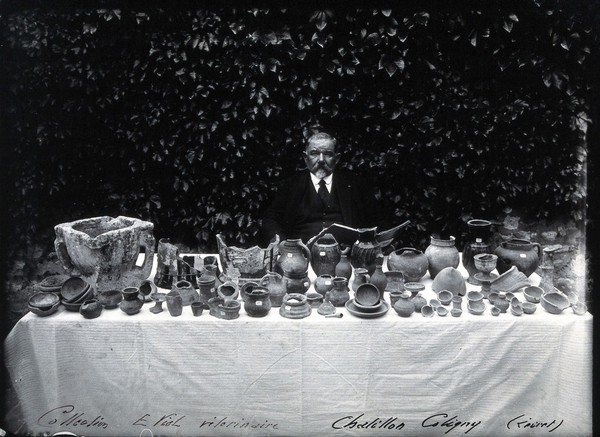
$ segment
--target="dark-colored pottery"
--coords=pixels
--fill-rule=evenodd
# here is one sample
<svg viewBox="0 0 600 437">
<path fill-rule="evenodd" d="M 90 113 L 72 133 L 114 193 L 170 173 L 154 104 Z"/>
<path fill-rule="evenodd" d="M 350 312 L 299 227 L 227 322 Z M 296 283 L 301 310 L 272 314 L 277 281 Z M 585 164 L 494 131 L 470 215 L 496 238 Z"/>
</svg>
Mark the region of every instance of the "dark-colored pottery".
<svg viewBox="0 0 600 437">
<path fill-rule="evenodd" d="M 286 289 L 283 280 L 282 276 L 275 272 L 267 272 L 264 277 L 260 280 L 259 285 L 264 287 L 268 289 L 271 301 L 272 307 L 280 307 L 283 301 L 283 298 L 286 293 Z"/>
<path fill-rule="evenodd" d="M 316 292 L 320 294 L 324 297 L 326 292 L 330 291 L 333 287 L 333 276 L 328 274 L 323 274 L 325 275 L 318 276 L 315 280 L 313 285 Z"/>
<path fill-rule="evenodd" d="M 311 265 L 316 276 L 326 275 L 335 276 L 335 269 L 341 258 L 341 250 L 338 243 L 331 234 L 327 233 L 318 239 L 313 245 L 311 249 Z"/>
<path fill-rule="evenodd" d="M 377 261 L 379 257 L 383 256 L 381 245 L 376 239 L 376 235 L 377 227 L 374 228 L 362 228 L 358 229 L 359 234 L 358 239 L 354 244 L 352 248 L 350 260 L 354 269 L 361 268 L 366 268 L 370 276 L 374 273 Z"/>
<path fill-rule="evenodd" d="M 201 316 L 203 312 L 204 307 L 204 303 L 197 301 L 198 302 L 194 302 L 190 305 L 192 310 L 193 316 L 196 317 Z"/>
<path fill-rule="evenodd" d="M 174 317 L 181 316 L 183 308 L 183 303 L 182 298 L 178 291 L 173 290 L 166 294 L 166 298 L 167 308 L 170 315 Z"/>
<path fill-rule="evenodd" d="M 306 293 L 310 287 L 311 281 L 308 276 L 308 271 L 300 274 L 294 274 L 288 273 L 284 271 L 283 279 L 283 283 L 287 294 L 294 293 Z"/>
<path fill-rule="evenodd" d="M 334 276 L 344 277 L 349 280 L 350 280 L 353 270 L 352 266 L 348 258 L 347 253 L 342 252 L 340 259 L 338 263 L 335 268 L 335 272 Z M 346 248 L 344 252 L 349 252 L 350 248 Z"/>
<path fill-rule="evenodd" d="M 345 304 L 350 298 L 348 283 L 347 279 L 343 277 L 335 277 L 333 280 L 334 287 L 329 291 L 330 301 L 334 306 L 338 307 L 344 306 Z"/>
<path fill-rule="evenodd" d="M 46 311 L 50 309 L 55 305 L 61 301 L 57 294 L 53 293 L 45 292 L 39 292 L 31 296 L 28 301 L 29 306 L 31 306 L 43 311 Z"/>
<path fill-rule="evenodd" d="M 387 266 L 389 271 L 399 271 L 403 273 L 406 281 L 409 282 L 418 282 L 427 272 L 429 262 L 426 255 L 421 251 L 417 249 L 409 247 L 403 247 L 391 253 L 388 257 Z"/>
<path fill-rule="evenodd" d="M 411 299 L 411 294 L 405 291 L 401 294 L 399 298 L 394 304 L 393 308 L 400 317 L 410 317 L 415 310 L 414 302 Z"/>
<path fill-rule="evenodd" d="M 151 294 L 151 299 L 155 302 L 155 306 L 154 306 L 150 308 L 150 312 L 154 313 L 155 314 L 161 313 L 163 310 L 162 305 L 164 301 L 165 303 L 166 298 L 166 294 L 164 293 L 156 292 Z"/>
<path fill-rule="evenodd" d="M 308 270 L 309 265 L 311 258 L 311 253 L 307 246 L 303 243 L 301 239 L 289 239 L 283 241 L 280 245 L 279 252 L 278 267 L 284 276 L 289 275 L 295 277 L 295 276 L 305 274 Z"/>
<path fill-rule="evenodd" d="M 122 290 L 123 300 L 119 304 L 120 309 L 128 315 L 132 315 L 138 313 L 142 307 L 144 303 L 144 297 L 139 293 L 139 289 L 136 287 L 127 287 Z"/>
<path fill-rule="evenodd" d="M 278 257 L 280 240 L 277 234 L 265 249 L 255 246 L 247 249 L 243 249 L 226 245 L 224 238 L 220 233 L 216 236 L 221 266 L 226 277 L 232 279 L 240 278 L 240 285 L 243 280 L 255 279 L 257 281 L 265 275 L 269 271 L 273 271 Z"/>
<path fill-rule="evenodd" d="M 96 293 L 96 297 L 101 304 L 102 304 L 105 309 L 112 309 L 117 308 L 119 304 L 122 300 L 123 296 L 120 290 L 106 290 L 102 291 L 98 290 Z"/>
<path fill-rule="evenodd" d="M 213 316 L 222 319 L 227 320 L 231 320 L 235 319 L 239 317 L 239 312 L 241 308 L 241 303 L 236 300 L 232 300 L 226 301 L 219 297 L 215 297 L 210 299 L 208 303 L 210 311 L 208 312 Z"/>
<path fill-rule="evenodd" d="M 251 317 L 263 317 L 267 315 L 272 307 L 271 302 L 269 296 L 269 290 L 263 287 L 259 286 L 250 291 L 247 295 L 247 299 L 244 303 L 244 309 L 247 314 Z"/>
<path fill-rule="evenodd" d="M 542 249 L 540 244 L 523 239 L 511 239 L 500 244 L 496 249 L 494 253 L 498 256 L 497 265 L 497 269 L 500 274 L 505 272 L 514 266 L 528 277 L 536 270 L 540 262 L 542 255 Z"/>
<path fill-rule="evenodd" d="M 311 307 L 308 302 L 307 297 L 303 294 L 295 293 L 290 294 L 285 294 L 282 305 L 279 311 L 281 316 L 292 319 L 299 319 L 304 318 L 310 315 L 312 311 Z"/>
<path fill-rule="evenodd" d="M 355 293 L 356 291 L 360 285 L 370 282 L 370 275 L 368 274 L 368 270 L 365 268 L 356 268 L 354 272 L 354 277 L 351 284 L 351 288 Z"/>
<path fill-rule="evenodd" d="M 81 305 L 79 311 L 82 316 L 87 319 L 92 319 L 100 316 L 103 308 L 102 304 L 96 299 L 85 300 Z"/>
<path fill-rule="evenodd" d="M 197 278 L 198 288 L 198 297 L 194 299 L 185 299 L 183 295 L 184 300 L 183 305 L 190 304 L 194 301 L 199 301 L 203 303 L 207 304 L 211 298 L 217 297 L 216 284 L 216 278 L 212 276 L 201 276 Z"/>
</svg>

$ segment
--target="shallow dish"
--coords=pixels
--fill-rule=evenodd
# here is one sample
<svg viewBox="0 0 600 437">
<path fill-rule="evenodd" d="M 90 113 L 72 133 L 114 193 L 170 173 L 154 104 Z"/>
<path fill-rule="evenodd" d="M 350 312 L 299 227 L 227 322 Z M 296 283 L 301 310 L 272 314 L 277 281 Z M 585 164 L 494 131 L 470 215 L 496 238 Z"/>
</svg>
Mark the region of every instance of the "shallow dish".
<svg viewBox="0 0 600 437">
<path fill-rule="evenodd" d="M 80 277 L 74 276 L 66 280 L 62 285 L 60 293 L 62 297 L 64 302 L 73 302 L 81 298 L 90 289 L 90 285 L 84 280 Z"/>
<path fill-rule="evenodd" d="M 384 315 L 388 312 L 389 308 L 389 304 L 385 301 L 381 301 L 383 307 L 379 311 L 375 312 L 364 312 L 358 309 L 355 304 L 354 299 L 352 299 L 346 302 L 345 306 L 349 313 L 357 317 L 364 318 L 375 318 L 380 317 Z"/>
<path fill-rule="evenodd" d="M 34 307 L 38 309 L 43 311 L 50 310 L 56 303 L 60 303 L 60 298 L 56 294 L 48 292 L 40 292 L 35 294 L 30 297 L 28 303 L 30 307 Z"/>
<path fill-rule="evenodd" d="M 442 306 L 440 306 L 436 308 L 436 311 L 439 316 L 444 317 L 448 314 L 448 309 Z"/>
<path fill-rule="evenodd" d="M 528 287 L 524 287 L 523 289 L 523 293 L 527 301 L 534 303 L 539 303 L 544 290 L 537 286 L 530 286 Z"/>
<path fill-rule="evenodd" d="M 383 308 L 383 300 L 381 300 L 376 304 L 372 306 L 366 306 L 359 303 L 354 298 L 354 305 L 358 311 L 361 311 L 367 313 L 371 313 L 379 311 Z"/>
<path fill-rule="evenodd" d="M 567 297 L 559 293 L 553 292 L 551 293 L 543 294 L 540 301 L 543 308 L 548 312 L 552 314 L 558 314 L 571 305 Z"/>
<path fill-rule="evenodd" d="M 472 314 L 479 315 L 483 314 L 485 310 L 485 303 L 481 300 L 477 301 L 469 301 L 467 305 L 467 308 Z"/>
<path fill-rule="evenodd" d="M 467 299 L 469 302 L 482 301 L 483 297 L 484 297 L 482 293 L 478 291 L 469 291 L 467 294 Z"/>
<path fill-rule="evenodd" d="M 453 296 L 454 296 L 453 293 L 447 290 L 443 290 L 438 293 L 438 299 L 441 303 L 443 305 L 447 305 L 451 304 Z"/>
<path fill-rule="evenodd" d="M 538 306 L 534 303 L 530 302 L 525 302 L 521 303 L 521 305 L 522 308 L 524 313 L 527 314 L 532 314 L 536 311 L 537 307 Z"/>
<path fill-rule="evenodd" d="M 104 291 L 97 291 L 97 297 L 98 301 L 102 304 L 105 309 L 112 309 L 117 308 L 119 304 L 122 300 L 122 294 L 120 290 L 108 290 Z"/>
<path fill-rule="evenodd" d="M 521 304 L 510 304 L 511 312 L 514 316 L 521 316 L 524 312 L 523 308 L 522 308 Z"/>
<path fill-rule="evenodd" d="M 28 309 L 33 313 L 41 317 L 49 316 L 57 311 L 59 304 L 60 306 L 60 300 L 50 307 L 46 309 L 40 309 L 40 308 L 29 305 L 28 304 Z"/>
<path fill-rule="evenodd" d="M 370 283 L 364 283 L 359 285 L 355 292 L 355 302 L 365 307 L 370 307 L 374 306 L 378 304 L 380 300 L 380 294 L 378 288 L 374 285 Z"/>
<path fill-rule="evenodd" d="M 71 303 L 63 301 L 62 300 L 62 304 L 68 311 L 79 312 L 80 308 L 82 303 Z"/>
<path fill-rule="evenodd" d="M 53 275 L 45 278 L 38 284 L 39 291 L 52 292 L 60 292 L 63 283 L 70 277 L 66 275 Z"/>
<path fill-rule="evenodd" d="M 433 316 L 435 312 L 434 308 L 431 305 L 427 304 L 428 305 L 424 305 L 421 309 L 421 312 L 422 316 L 427 317 L 433 317 Z"/>
<path fill-rule="evenodd" d="M 419 292 L 424 290 L 425 289 L 425 285 L 421 283 L 417 282 L 408 282 L 404 284 L 404 286 L 405 290 L 409 291 L 412 295 L 412 297 L 415 297 Z"/>
</svg>

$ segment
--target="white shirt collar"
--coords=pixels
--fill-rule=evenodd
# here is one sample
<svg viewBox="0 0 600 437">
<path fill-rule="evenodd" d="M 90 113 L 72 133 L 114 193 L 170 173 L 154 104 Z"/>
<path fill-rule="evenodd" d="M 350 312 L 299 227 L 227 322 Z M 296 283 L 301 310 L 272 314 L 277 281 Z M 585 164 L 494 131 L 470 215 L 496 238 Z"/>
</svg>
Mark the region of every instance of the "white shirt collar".
<svg viewBox="0 0 600 437">
<path fill-rule="evenodd" d="M 323 178 L 326 184 L 326 187 L 329 192 L 331 192 L 333 174 L 330 174 L 330 175 Z M 312 183 L 316 190 L 318 191 L 319 187 L 319 183 L 321 179 L 320 179 L 312 173 L 310 173 Z"/>
</svg>

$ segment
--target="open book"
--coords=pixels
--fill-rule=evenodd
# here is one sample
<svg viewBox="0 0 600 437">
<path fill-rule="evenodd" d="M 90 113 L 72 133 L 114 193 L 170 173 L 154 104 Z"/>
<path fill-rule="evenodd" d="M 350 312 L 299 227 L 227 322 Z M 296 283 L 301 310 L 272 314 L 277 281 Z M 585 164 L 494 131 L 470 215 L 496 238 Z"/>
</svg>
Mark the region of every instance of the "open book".
<svg viewBox="0 0 600 437">
<path fill-rule="evenodd" d="M 359 233 L 358 229 L 352 228 L 338 223 L 334 223 L 321 231 L 315 236 L 308 240 L 307 245 L 310 248 L 314 242 L 322 236 L 328 233 L 332 234 L 338 243 L 350 245 L 357 241 Z M 381 245 L 383 249 L 390 244 L 399 236 L 401 231 L 410 224 L 409 219 L 401 224 L 385 231 L 380 232 L 376 234 L 376 239 Z"/>
</svg>

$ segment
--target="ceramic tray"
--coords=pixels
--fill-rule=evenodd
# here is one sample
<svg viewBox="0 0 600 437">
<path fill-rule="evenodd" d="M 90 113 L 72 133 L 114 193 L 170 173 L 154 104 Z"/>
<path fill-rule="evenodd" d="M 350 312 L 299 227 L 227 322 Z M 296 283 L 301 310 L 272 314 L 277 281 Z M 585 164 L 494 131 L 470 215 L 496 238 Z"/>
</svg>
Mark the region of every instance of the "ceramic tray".
<svg viewBox="0 0 600 437">
<path fill-rule="evenodd" d="M 389 308 L 389 304 L 382 300 L 383 306 L 379 311 L 375 312 L 365 312 L 358 309 L 354 303 L 354 299 L 350 299 L 352 300 L 347 301 L 345 305 L 346 309 L 353 315 L 357 317 L 366 318 L 375 318 L 380 317 L 384 315 L 388 312 Z"/>
</svg>

